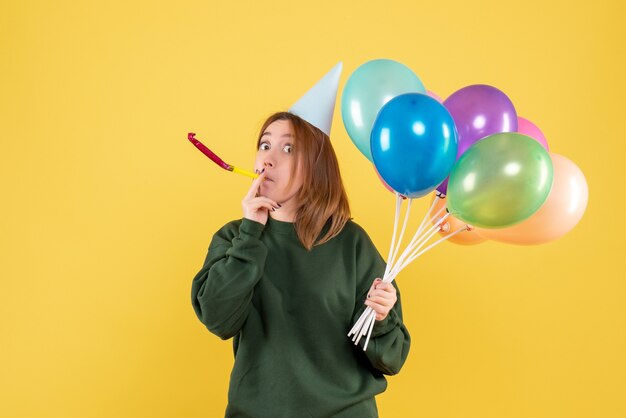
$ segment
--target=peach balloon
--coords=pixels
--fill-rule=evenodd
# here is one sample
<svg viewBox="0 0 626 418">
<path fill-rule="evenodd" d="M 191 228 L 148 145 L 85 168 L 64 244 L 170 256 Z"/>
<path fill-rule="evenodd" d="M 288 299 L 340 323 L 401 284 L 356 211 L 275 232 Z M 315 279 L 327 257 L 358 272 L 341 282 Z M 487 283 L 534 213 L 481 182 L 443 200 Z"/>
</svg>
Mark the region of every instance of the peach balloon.
<svg viewBox="0 0 626 418">
<path fill-rule="evenodd" d="M 581 219 L 586 209 L 588 198 L 588 186 L 584 175 L 578 166 L 567 158 L 557 154 L 549 153 L 552 160 L 554 173 L 553 184 L 548 197 L 538 211 L 525 221 L 510 227 L 501 229 L 484 229 L 476 228 L 476 233 L 486 238 L 501 242 L 522 245 L 529 245 L 540 244 L 552 241 L 564 235 L 575 227 Z"/>
<path fill-rule="evenodd" d="M 486 241 L 486 238 L 480 236 L 474 232 L 472 227 L 472 229 L 457 234 L 446 240 L 449 242 L 462 245 L 474 245 Z M 445 220 L 439 233 L 443 237 L 447 236 L 461 228 L 465 227 L 468 224 L 451 215 Z M 433 192 L 433 199 L 438 199 L 433 209 L 431 217 L 435 214 L 439 212 L 440 209 L 446 206 L 446 197 L 440 198 Z M 445 215 L 446 211 L 443 211 L 439 218 Z"/>
</svg>

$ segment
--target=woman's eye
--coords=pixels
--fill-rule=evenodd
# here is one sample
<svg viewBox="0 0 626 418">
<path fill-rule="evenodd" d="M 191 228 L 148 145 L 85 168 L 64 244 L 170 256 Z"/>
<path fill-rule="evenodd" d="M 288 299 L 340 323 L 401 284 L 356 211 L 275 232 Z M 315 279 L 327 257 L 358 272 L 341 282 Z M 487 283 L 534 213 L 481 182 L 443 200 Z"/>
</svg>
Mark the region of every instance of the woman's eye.
<svg viewBox="0 0 626 418">
<path fill-rule="evenodd" d="M 259 147 L 260 150 L 266 150 L 270 149 L 270 147 L 268 143 L 264 142 L 260 144 Z"/>
<path fill-rule="evenodd" d="M 282 149 L 287 153 L 292 153 L 293 147 L 292 149 L 292 145 L 287 145 Z"/>
</svg>

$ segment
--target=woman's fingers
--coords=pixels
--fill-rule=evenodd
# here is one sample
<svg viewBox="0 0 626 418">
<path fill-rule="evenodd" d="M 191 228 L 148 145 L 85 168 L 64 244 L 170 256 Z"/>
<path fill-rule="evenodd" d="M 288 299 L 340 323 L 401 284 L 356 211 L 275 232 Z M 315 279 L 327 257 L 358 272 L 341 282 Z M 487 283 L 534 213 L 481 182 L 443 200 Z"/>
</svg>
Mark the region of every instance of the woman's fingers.
<svg viewBox="0 0 626 418">
<path fill-rule="evenodd" d="M 368 298 L 369 299 L 375 298 L 376 297 L 380 297 L 389 300 L 395 301 L 397 297 L 395 292 L 393 291 L 388 290 L 376 289 L 369 293 Z"/>
<path fill-rule="evenodd" d="M 369 299 L 365 301 L 365 305 L 369 306 L 371 308 L 376 312 L 378 320 L 383 319 L 386 317 L 391 310 L 393 306 L 393 304 L 388 305 L 386 304 L 377 303 Z"/>
<path fill-rule="evenodd" d="M 247 200 L 246 202 L 249 206 L 253 208 L 258 207 L 265 207 L 270 210 L 278 209 L 282 206 L 273 200 L 269 199 L 270 198 L 259 196 L 261 197 L 252 198 Z"/>
<path fill-rule="evenodd" d="M 247 197 L 242 202 L 244 217 L 264 224 L 266 223 L 269 211 L 274 211 L 280 208 L 280 205 L 267 197 L 255 197 L 251 198 Z"/>
<path fill-rule="evenodd" d="M 386 317 L 397 301 L 396 290 L 394 286 L 390 283 L 383 282 L 379 279 L 376 279 L 373 283 L 368 294 L 365 304 L 373 309 L 376 313 L 376 319 L 380 321 Z"/>
<path fill-rule="evenodd" d="M 391 307 L 395 304 L 396 300 L 397 299 L 385 296 L 373 295 L 366 301 L 370 301 L 372 302 L 383 306 L 387 306 Z"/>
<path fill-rule="evenodd" d="M 394 286 L 390 283 L 381 281 L 380 279 L 376 279 L 373 283 L 368 294 L 368 299 L 372 296 L 381 296 L 392 299 L 396 297 L 396 290 Z"/>
<path fill-rule="evenodd" d="M 373 309 L 376 313 L 376 320 L 380 321 L 381 320 L 387 317 L 391 309 L 391 307 L 380 305 L 369 300 L 368 299 L 365 303 L 365 305 L 366 305 Z"/>
<path fill-rule="evenodd" d="M 265 177 L 265 170 L 263 170 L 256 179 L 254 179 L 249 190 L 248 191 L 245 198 L 254 198 L 256 195 L 262 182 L 264 181 Z"/>
<path fill-rule="evenodd" d="M 376 278 L 373 282 L 368 292 L 368 296 L 375 290 L 377 285 L 382 284 L 382 280 L 380 278 Z"/>
<path fill-rule="evenodd" d="M 259 204 L 252 207 L 252 210 L 256 210 L 257 211 L 261 209 L 265 209 L 269 211 L 275 211 L 276 209 L 274 206 L 269 203 L 263 202 L 259 203 Z"/>
</svg>

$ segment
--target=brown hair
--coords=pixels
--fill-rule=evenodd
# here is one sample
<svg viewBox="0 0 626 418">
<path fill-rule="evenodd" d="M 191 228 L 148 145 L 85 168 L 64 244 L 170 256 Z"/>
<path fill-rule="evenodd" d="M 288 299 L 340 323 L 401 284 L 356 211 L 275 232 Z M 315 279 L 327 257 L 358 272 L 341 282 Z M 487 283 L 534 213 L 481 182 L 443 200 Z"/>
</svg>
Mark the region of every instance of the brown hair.
<svg viewBox="0 0 626 418">
<path fill-rule="evenodd" d="M 337 159 L 329 137 L 320 130 L 296 115 L 288 112 L 278 112 L 268 117 L 261 128 L 257 142 L 257 150 L 260 143 L 261 137 L 269 125 L 278 120 L 289 120 L 294 132 L 294 153 L 298 163 L 293 165 L 292 179 L 298 166 L 302 172 L 303 184 L 295 197 L 299 205 L 297 210 L 294 225 L 299 239 L 304 247 L 309 250 L 315 245 L 323 244 L 339 234 L 351 216 L 347 196 L 342 181 Z M 324 237 L 317 239 L 330 218 L 330 226 Z"/>
</svg>

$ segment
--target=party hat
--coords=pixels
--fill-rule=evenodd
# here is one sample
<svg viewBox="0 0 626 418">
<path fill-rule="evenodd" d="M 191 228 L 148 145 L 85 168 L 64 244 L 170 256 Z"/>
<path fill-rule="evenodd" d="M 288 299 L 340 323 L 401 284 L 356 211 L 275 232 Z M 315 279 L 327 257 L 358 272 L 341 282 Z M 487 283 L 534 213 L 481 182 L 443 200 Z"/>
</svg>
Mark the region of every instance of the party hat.
<svg viewBox="0 0 626 418">
<path fill-rule="evenodd" d="M 290 112 L 300 117 L 330 136 L 330 132 L 335 105 L 340 75 L 344 63 L 340 62 L 334 67 L 308 91 L 288 110 Z"/>
</svg>

